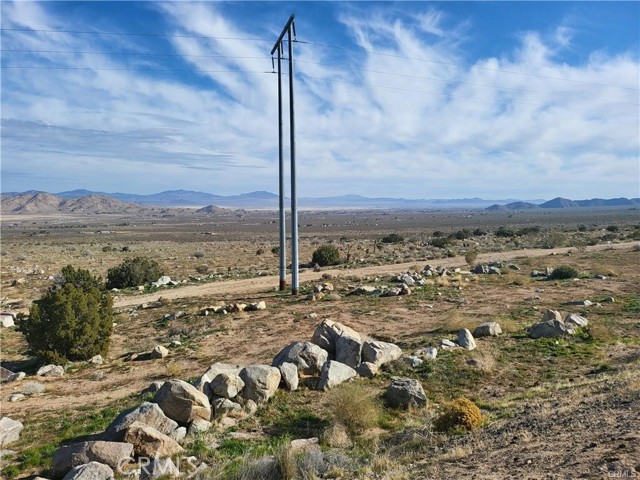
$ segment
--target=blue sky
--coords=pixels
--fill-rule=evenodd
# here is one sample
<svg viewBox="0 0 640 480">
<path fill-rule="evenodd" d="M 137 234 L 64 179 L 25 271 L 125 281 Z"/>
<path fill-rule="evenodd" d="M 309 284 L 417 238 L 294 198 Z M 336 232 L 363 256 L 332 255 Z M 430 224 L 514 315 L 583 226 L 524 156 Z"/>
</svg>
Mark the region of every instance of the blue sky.
<svg viewBox="0 0 640 480">
<path fill-rule="evenodd" d="M 227 195 L 263 189 L 277 193 L 277 93 L 269 52 L 288 15 L 295 11 L 298 43 L 294 43 L 299 196 L 354 194 L 414 198 L 472 197 L 497 198 L 607 197 L 640 195 L 640 128 L 639 109 L 640 2 L 165 2 L 2 2 L 2 191 L 44 190 L 54 192 L 79 188 L 111 192 L 149 193 L 181 188 Z"/>
</svg>

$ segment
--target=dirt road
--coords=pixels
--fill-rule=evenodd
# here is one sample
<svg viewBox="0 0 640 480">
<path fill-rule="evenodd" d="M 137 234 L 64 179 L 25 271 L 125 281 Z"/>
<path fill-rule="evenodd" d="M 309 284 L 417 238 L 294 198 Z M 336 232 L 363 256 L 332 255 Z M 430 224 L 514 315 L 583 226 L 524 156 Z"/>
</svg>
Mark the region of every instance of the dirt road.
<svg viewBox="0 0 640 480">
<path fill-rule="evenodd" d="M 154 301 L 161 297 L 168 299 L 186 298 L 210 295 L 235 294 L 249 294 L 269 291 L 278 285 L 278 276 L 265 276 L 255 278 L 215 282 L 199 285 L 192 285 L 171 289 L 163 290 L 157 293 L 118 298 L 114 303 L 114 307 L 122 307 L 138 305 L 147 302 Z M 300 283 L 320 280 L 323 274 L 329 274 L 335 277 L 340 276 L 363 276 L 399 273 L 409 269 L 418 263 L 427 263 L 413 261 L 406 263 L 392 264 L 351 269 L 330 269 L 319 272 L 309 271 L 304 271 L 299 275 Z M 576 250 L 574 247 L 551 249 L 528 249 L 482 254 L 478 256 L 477 262 L 507 261 L 524 257 L 540 257 L 561 254 Z M 629 249 L 638 244 L 638 242 L 626 242 L 628 243 L 598 245 L 587 247 L 588 253 L 607 249 Z M 462 257 L 436 259 L 429 263 L 450 268 L 466 266 Z"/>
</svg>

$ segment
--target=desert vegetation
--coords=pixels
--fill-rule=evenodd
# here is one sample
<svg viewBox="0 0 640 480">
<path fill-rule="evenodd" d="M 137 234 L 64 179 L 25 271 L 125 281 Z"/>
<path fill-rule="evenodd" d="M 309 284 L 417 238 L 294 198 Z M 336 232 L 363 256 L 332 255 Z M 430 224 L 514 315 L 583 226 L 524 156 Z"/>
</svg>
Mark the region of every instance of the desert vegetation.
<svg viewBox="0 0 640 480">
<path fill-rule="evenodd" d="M 294 392 L 282 387 L 252 415 L 242 416 L 229 425 L 217 417 L 208 431 L 187 434 L 174 461 L 193 456 L 205 464 L 199 478 L 465 478 L 471 470 L 480 478 L 558 475 L 556 466 L 572 461 L 571 473 L 589 478 L 637 470 L 637 413 L 640 409 L 640 336 L 636 328 L 640 314 L 638 250 L 634 248 L 635 222 L 623 212 L 613 232 L 611 214 L 599 220 L 548 216 L 530 223 L 500 215 L 479 219 L 399 216 L 376 213 L 354 231 L 348 214 L 316 213 L 300 223 L 314 225 L 301 233 L 301 259 L 308 262 L 322 246 L 331 246 L 343 263 L 322 267 L 319 272 L 303 268 L 300 297 L 275 291 L 267 276 L 277 274 L 277 233 L 263 212 L 254 214 L 252 231 L 237 234 L 243 223 L 196 225 L 176 219 L 153 225 L 154 238 L 149 240 L 147 225 L 91 225 L 97 220 L 61 219 L 7 226 L 3 218 L 3 308 L 26 315 L 17 328 L 1 328 L 2 366 L 28 375 L 22 380 L 2 384 L 3 414 L 25 424 L 18 440 L 7 447 L 15 452 L 3 458 L 2 476 L 23 479 L 35 473 L 50 478 L 55 450 L 105 430 L 123 410 L 154 400 L 156 394 L 144 392 L 152 383 L 176 379 L 193 384 L 216 361 L 242 365 L 267 364 L 290 342 L 307 341 L 324 318 L 352 327 L 367 341 L 392 342 L 402 349 L 403 356 L 382 366 L 374 378 L 359 376 L 323 392 L 302 383 Z M 28 341 L 27 326 L 46 317 L 32 310 L 57 291 L 63 304 L 82 305 L 79 295 L 96 295 L 72 319 L 110 319 L 109 347 L 102 364 L 86 361 L 93 355 L 64 352 L 49 356 Z M 107 291 L 108 273 L 138 255 L 154 260 L 179 284 L 156 289 Z M 548 309 L 587 318 L 588 324 L 558 338 L 529 338 L 529 330 Z M 416 380 L 424 390 L 426 404 L 403 409 L 390 406 L 384 393 L 396 377 Z M 497 336 L 476 338 L 476 349 L 442 348 L 443 339 L 455 343 L 461 329 L 471 331 L 483 322 L 499 322 L 503 332 Z M 411 293 L 394 296 L 352 294 L 359 286 L 383 293 L 420 274 L 422 280 L 408 287 Z M 112 316 L 90 314 L 106 294 L 115 303 Z M 62 377 L 36 375 L 42 366 L 52 362 L 65 367 Z M 545 248 L 554 231 L 562 234 L 566 243 L 562 250 Z M 500 274 L 468 273 L 483 264 L 498 269 Z M 396 230 L 404 241 L 384 244 L 381 239 Z M 266 302 L 266 310 L 247 311 L 236 306 Z M 178 296 L 185 289 L 210 287 L 195 296 Z M 566 265 L 574 270 L 566 279 L 552 277 Z M 500 226 L 513 232 L 514 236 L 495 235 Z M 318 440 L 302 446 L 291 441 L 313 438 Z M 433 245 L 433 239 L 446 239 L 445 249 Z M 426 354 L 430 347 L 438 349 L 435 359 Z M 590 454 L 575 456 L 574 451 L 583 449 Z M 104 230 L 122 233 L 86 234 Z"/>
</svg>

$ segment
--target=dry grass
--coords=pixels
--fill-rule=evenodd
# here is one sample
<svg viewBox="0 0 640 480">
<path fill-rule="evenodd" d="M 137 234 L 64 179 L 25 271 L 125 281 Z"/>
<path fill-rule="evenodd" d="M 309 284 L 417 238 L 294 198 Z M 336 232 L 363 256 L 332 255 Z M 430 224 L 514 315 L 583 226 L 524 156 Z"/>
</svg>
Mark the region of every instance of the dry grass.
<svg viewBox="0 0 640 480">
<path fill-rule="evenodd" d="M 456 462 L 471 455 L 474 452 L 471 446 L 465 445 L 467 446 L 458 446 L 454 447 L 449 451 L 445 453 L 437 458 L 442 462 Z"/>
<path fill-rule="evenodd" d="M 381 413 L 381 407 L 378 400 L 373 396 L 372 392 L 360 383 L 349 383 L 351 384 L 342 385 L 330 392 L 328 400 L 329 409 L 333 413 L 334 419 L 337 423 L 341 424 L 352 434 L 362 433 L 366 429 L 374 427 L 378 424 Z"/>
<path fill-rule="evenodd" d="M 333 448 L 350 448 L 353 444 L 345 426 L 340 423 L 333 423 L 323 434 L 323 441 L 328 445 Z"/>
</svg>

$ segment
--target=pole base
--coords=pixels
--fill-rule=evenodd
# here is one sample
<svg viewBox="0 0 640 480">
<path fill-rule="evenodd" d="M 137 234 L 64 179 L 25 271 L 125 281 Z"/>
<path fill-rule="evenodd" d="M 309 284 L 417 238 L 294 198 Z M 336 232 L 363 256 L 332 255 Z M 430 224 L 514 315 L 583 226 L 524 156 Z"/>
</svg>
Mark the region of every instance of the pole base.
<svg viewBox="0 0 640 480">
<path fill-rule="evenodd" d="M 282 291 L 286 290 L 286 280 L 280 280 L 279 286 L 279 290 Z"/>
<path fill-rule="evenodd" d="M 298 295 L 299 293 L 298 289 L 296 288 L 292 288 L 292 295 Z"/>
</svg>

